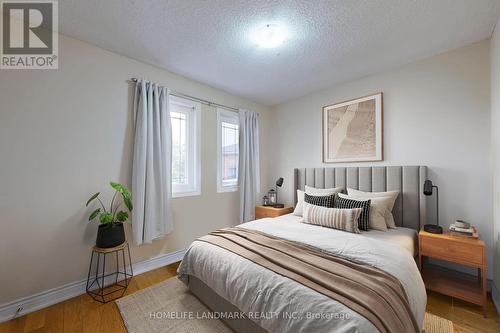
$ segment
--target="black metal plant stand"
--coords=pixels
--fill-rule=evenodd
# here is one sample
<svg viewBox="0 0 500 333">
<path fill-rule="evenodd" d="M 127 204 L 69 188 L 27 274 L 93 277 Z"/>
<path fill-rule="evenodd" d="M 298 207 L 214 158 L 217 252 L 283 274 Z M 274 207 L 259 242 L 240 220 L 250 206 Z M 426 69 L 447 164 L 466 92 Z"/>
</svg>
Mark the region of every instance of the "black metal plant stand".
<svg viewBox="0 0 500 333">
<path fill-rule="evenodd" d="M 117 299 L 123 296 L 133 275 L 133 274 L 129 245 L 126 241 L 122 244 L 112 248 L 100 248 L 95 245 L 92 251 L 86 287 L 86 292 L 95 300 L 104 303 Z M 116 264 L 116 271 L 106 274 L 106 256 L 113 253 L 115 254 Z M 91 279 L 92 267 L 95 254 L 97 257 L 97 264 L 95 268 L 95 275 Z M 122 255 L 122 260 L 123 264 L 120 271 L 119 256 L 120 252 Z M 125 249 L 127 249 L 128 255 L 128 268 L 126 264 Z M 100 269 L 101 257 L 102 255 L 102 268 Z M 130 273 L 127 272 L 127 267 L 130 271 Z M 92 289 L 95 284 L 96 288 Z"/>
</svg>

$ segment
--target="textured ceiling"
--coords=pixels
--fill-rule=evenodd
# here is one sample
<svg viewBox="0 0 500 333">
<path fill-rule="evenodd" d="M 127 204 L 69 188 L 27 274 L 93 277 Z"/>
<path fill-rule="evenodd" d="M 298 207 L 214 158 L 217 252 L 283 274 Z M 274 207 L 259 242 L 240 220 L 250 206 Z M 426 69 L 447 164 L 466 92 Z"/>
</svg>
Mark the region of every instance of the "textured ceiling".
<svg viewBox="0 0 500 333">
<path fill-rule="evenodd" d="M 193 79 L 264 104 L 277 104 L 341 82 L 402 65 L 406 63 L 485 39 L 490 37 L 500 12 L 500 0 L 309 0 L 297 1 L 233 0 L 64 0 L 59 2 L 61 33 L 141 61 L 152 64 Z M 260 49 L 251 42 L 248 36 L 252 28 L 271 22 L 285 25 L 290 31 L 290 39 L 277 49 Z"/>
</svg>

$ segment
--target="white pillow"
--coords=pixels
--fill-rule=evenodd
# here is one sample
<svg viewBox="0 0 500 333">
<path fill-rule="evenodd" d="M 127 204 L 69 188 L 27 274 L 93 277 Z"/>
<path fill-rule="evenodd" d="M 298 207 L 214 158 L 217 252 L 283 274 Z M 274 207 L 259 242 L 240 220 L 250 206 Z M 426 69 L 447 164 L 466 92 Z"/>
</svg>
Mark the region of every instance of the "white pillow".
<svg viewBox="0 0 500 333">
<path fill-rule="evenodd" d="M 374 230 L 387 231 L 386 219 L 385 218 L 386 215 L 388 202 L 391 199 L 383 198 L 358 198 L 340 193 L 339 192 L 338 197 L 358 201 L 365 201 L 370 200 L 369 219 L 369 228 Z"/>
<path fill-rule="evenodd" d="M 348 195 L 354 198 L 370 199 L 383 197 L 386 198 L 390 198 L 390 201 L 388 201 L 387 210 L 385 217 L 387 227 L 392 228 L 396 228 L 396 226 L 392 212 L 395 202 L 400 192 L 398 191 L 376 192 L 367 192 L 356 190 L 348 187 L 347 191 Z"/>
<path fill-rule="evenodd" d="M 302 218 L 303 214 L 304 196 L 305 192 L 297 189 L 297 203 L 294 210 L 293 215 L 300 216 L 301 216 Z"/>
<path fill-rule="evenodd" d="M 340 193 L 343 191 L 343 187 L 328 188 L 326 189 L 316 188 L 306 185 L 305 186 L 305 193 L 309 194 L 310 195 L 321 195 L 325 196 Z"/>
<path fill-rule="evenodd" d="M 299 216 L 303 216 L 304 193 L 307 193 L 308 195 L 319 196 L 324 196 L 331 195 L 342 192 L 343 188 L 341 187 L 332 188 L 326 189 L 320 189 L 305 185 L 305 192 L 301 190 L 297 190 L 297 203 L 293 213 L 293 215 Z"/>
</svg>

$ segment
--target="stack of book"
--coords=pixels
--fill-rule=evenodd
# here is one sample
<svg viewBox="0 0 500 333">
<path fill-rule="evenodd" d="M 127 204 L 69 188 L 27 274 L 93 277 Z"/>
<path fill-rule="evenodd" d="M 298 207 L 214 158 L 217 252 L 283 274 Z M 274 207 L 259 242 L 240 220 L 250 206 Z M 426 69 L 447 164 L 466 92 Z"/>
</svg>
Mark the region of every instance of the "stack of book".
<svg viewBox="0 0 500 333">
<path fill-rule="evenodd" d="M 457 235 L 473 237 L 477 237 L 477 232 L 475 227 L 470 225 L 466 228 L 462 227 L 463 226 L 458 226 L 454 223 L 450 225 L 450 233 L 453 234 Z"/>
</svg>

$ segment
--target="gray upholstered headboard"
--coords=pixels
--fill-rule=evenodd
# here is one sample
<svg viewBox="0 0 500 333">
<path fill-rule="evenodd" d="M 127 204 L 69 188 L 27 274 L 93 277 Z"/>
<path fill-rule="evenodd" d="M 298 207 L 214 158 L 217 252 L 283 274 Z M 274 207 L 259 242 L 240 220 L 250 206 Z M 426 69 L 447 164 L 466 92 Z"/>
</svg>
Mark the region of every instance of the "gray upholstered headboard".
<svg viewBox="0 0 500 333">
<path fill-rule="evenodd" d="M 378 166 L 374 167 L 338 167 L 316 168 L 306 168 L 294 169 L 294 202 L 297 202 L 296 189 L 304 190 L 305 184 L 316 188 L 347 187 L 363 191 L 374 192 L 379 192 L 396 190 L 400 192 L 393 209 L 393 213 L 396 225 L 419 230 L 420 226 L 425 224 L 426 214 L 425 198 L 423 194 L 423 184 L 427 177 L 427 167 L 423 166 Z"/>
</svg>

